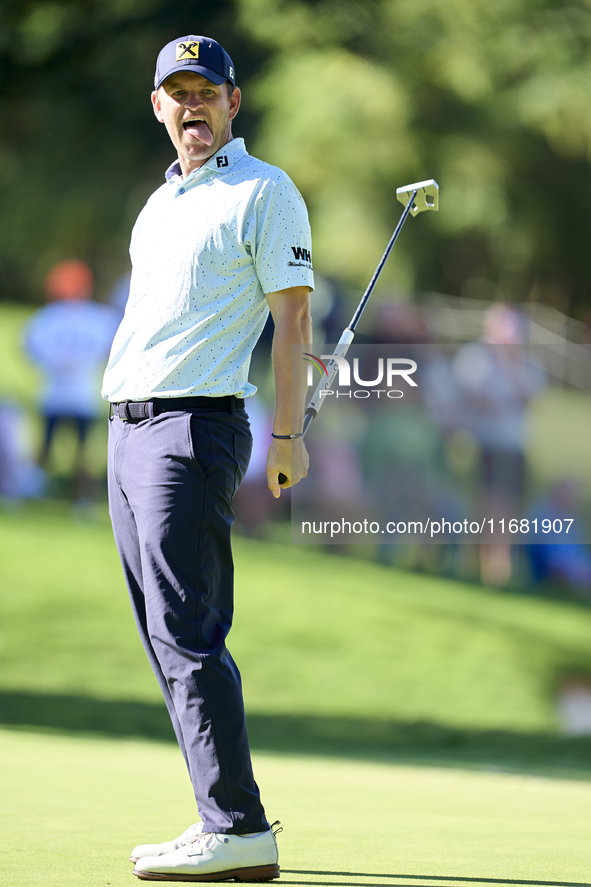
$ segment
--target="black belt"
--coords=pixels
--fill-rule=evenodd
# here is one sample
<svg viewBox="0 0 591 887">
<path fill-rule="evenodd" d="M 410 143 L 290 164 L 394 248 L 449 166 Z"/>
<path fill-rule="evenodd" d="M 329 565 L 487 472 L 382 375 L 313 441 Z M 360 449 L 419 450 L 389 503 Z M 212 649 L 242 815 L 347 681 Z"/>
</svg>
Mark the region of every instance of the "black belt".
<svg viewBox="0 0 591 887">
<path fill-rule="evenodd" d="M 124 421 L 134 421 L 151 418 L 162 413 L 174 411 L 206 410 L 232 412 L 244 408 L 244 400 L 233 395 L 216 397 L 200 396 L 181 398 L 157 398 L 147 401 L 136 402 L 132 401 L 126 401 L 110 404 L 111 414 Z"/>
</svg>

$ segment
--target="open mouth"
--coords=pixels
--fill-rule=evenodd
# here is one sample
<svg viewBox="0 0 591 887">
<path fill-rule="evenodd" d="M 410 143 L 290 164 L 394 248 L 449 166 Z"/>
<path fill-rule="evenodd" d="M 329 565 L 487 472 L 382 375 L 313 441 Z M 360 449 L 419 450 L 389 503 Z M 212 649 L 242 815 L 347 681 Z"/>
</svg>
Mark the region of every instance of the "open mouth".
<svg viewBox="0 0 591 887">
<path fill-rule="evenodd" d="M 203 118 L 194 118 L 183 121 L 183 129 L 193 138 L 209 146 L 213 143 L 213 137 L 208 125 Z"/>
</svg>

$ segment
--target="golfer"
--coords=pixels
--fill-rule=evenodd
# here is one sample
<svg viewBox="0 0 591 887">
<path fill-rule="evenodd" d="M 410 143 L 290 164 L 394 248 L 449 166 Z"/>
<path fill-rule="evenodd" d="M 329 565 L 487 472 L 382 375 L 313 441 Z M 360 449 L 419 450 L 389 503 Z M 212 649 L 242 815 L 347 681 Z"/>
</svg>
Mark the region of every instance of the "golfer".
<svg viewBox="0 0 591 887">
<path fill-rule="evenodd" d="M 161 688 L 191 779 L 201 820 L 177 839 L 158 845 L 140 845 L 131 852 L 137 877 L 150 880 L 267 880 L 279 876 L 276 841 L 265 815 L 252 771 L 239 672 L 225 644 L 233 614 L 233 570 L 230 535 L 233 516 L 231 501 L 248 465 L 252 440 L 243 400 L 256 391 L 247 379 L 251 353 L 271 310 L 275 325 L 273 359 L 276 393 L 273 434 L 267 462 L 268 486 L 275 497 L 280 496 L 279 473 L 286 475 L 285 489 L 307 474 L 308 459 L 302 438 L 305 368 L 291 381 L 291 345 L 311 342 L 309 295 L 313 285 L 309 223 L 303 199 L 285 173 L 248 155 L 243 140 L 232 138 L 231 126 L 241 103 L 232 60 L 215 40 L 190 34 L 168 43 L 158 55 L 152 100 L 155 116 L 165 127 L 179 157 L 166 172 L 166 182 L 153 194 L 139 216 L 131 237 L 132 278 L 126 311 L 114 341 L 104 379 L 103 398 L 110 400 L 109 473 L 110 513 L 140 635 Z"/>
</svg>

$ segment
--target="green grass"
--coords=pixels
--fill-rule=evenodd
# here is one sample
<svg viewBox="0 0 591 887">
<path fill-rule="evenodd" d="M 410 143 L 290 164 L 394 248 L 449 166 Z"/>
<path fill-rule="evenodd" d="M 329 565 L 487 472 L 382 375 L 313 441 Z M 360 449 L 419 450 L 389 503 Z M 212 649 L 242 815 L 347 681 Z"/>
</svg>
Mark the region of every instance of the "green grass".
<svg viewBox="0 0 591 887">
<path fill-rule="evenodd" d="M 492 882 L 589 885 L 591 846 L 588 839 L 588 814 L 591 804 L 591 784 L 529 776 L 284 755 L 255 754 L 254 765 L 269 818 L 280 818 L 285 830 L 279 837 L 282 884 L 402 887 L 429 887 Z M 0 853 L 1 883 L 21 887 L 117 887 L 135 883 L 127 857 L 135 843 L 173 838 L 197 818 L 184 766 L 176 748 L 158 743 L 51 736 L 0 731 L 0 759 L 3 763 L 0 826 L 3 838 Z"/>
<path fill-rule="evenodd" d="M 511 595 L 301 548 L 236 539 L 237 610 L 229 645 L 242 669 L 251 732 L 256 747 L 352 754 L 424 753 L 440 758 L 504 762 L 522 767 L 537 764 L 591 769 L 591 739 L 569 740 L 559 738 L 555 696 L 563 677 L 591 673 L 591 609 L 572 602 Z M 137 638 L 108 521 L 101 511 L 95 523 L 78 522 L 67 510 L 42 506 L 0 516 L 0 724 L 168 738 L 170 734 L 159 693 Z"/>
<path fill-rule="evenodd" d="M 591 740 L 559 737 L 555 715 L 555 692 L 563 674 L 591 671 L 591 609 L 573 602 L 510 595 L 297 547 L 236 539 L 237 613 L 230 645 L 243 671 L 255 769 L 269 817 L 281 819 L 286 831 L 279 836 L 283 884 L 322 887 L 443 887 L 494 882 L 590 886 L 588 820 L 591 798 Z M 99 508 L 92 521 L 62 505 L 43 503 L 0 515 L 0 860 L 0 883 L 25 887 L 115 887 L 135 883 L 127 857 L 134 843 L 172 838 L 197 818 L 189 782 L 155 683 L 137 638 L 106 513 Z"/>
</svg>

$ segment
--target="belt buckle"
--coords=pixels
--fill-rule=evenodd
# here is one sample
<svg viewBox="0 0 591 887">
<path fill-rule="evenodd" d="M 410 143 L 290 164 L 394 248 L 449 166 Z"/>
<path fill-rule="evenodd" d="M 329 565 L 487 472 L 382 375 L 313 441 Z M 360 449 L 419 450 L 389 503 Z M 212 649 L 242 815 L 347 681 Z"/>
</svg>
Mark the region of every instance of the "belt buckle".
<svg viewBox="0 0 591 887">
<path fill-rule="evenodd" d="M 117 414 L 120 420 L 126 422 L 130 422 L 129 406 L 129 401 L 125 401 L 117 404 Z M 123 407 L 123 414 L 121 414 L 120 408 Z"/>
</svg>

